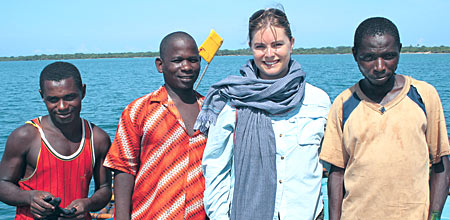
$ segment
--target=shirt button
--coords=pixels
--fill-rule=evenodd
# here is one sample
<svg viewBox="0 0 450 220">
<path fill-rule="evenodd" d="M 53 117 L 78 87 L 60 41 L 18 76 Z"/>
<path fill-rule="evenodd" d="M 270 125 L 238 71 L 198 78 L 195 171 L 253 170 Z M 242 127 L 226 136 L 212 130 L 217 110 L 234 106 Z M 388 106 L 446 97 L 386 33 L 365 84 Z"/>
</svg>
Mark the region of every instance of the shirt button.
<svg viewBox="0 0 450 220">
<path fill-rule="evenodd" d="M 281 160 L 284 160 L 286 158 L 283 156 L 281 156 Z"/>
<path fill-rule="evenodd" d="M 283 184 L 283 180 L 279 180 L 280 185 L 282 182 Z"/>
</svg>

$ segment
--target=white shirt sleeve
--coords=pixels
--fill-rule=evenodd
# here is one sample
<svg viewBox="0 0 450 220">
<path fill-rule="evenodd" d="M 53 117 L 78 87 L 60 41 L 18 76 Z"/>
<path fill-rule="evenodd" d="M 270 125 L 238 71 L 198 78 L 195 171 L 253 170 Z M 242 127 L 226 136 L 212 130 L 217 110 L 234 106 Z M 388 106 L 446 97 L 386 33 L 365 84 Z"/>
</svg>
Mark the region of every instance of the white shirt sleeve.
<svg viewBox="0 0 450 220">
<path fill-rule="evenodd" d="M 204 202 L 205 210 L 210 219 L 218 220 L 221 219 L 228 219 L 231 211 L 231 204 L 233 196 L 234 182 L 233 154 L 234 140 L 234 135 L 236 116 L 236 110 L 228 105 L 226 105 L 219 115 L 215 125 L 211 125 L 209 129 L 207 143 L 204 151 L 202 163 L 202 169 L 205 180 Z"/>
</svg>

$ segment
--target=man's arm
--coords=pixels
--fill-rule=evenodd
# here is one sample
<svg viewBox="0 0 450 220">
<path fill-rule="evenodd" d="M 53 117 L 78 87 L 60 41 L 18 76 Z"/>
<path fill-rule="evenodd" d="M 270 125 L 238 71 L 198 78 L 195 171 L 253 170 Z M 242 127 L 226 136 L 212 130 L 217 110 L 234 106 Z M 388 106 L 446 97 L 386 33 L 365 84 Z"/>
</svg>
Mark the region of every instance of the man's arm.
<svg viewBox="0 0 450 220">
<path fill-rule="evenodd" d="M 328 178 L 328 185 L 327 183 L 328 191 L 328 199 L 329 205 L 328 203 L 329 215 L 330 215 L 329 219 L 332 220 L 339 220 L 341 217 L 342 205 L 343 197 L 345 192 L 344 185 L 344 175 L 345 169 L 331 165 L 331 167 Z"/>
<path fill-rule="evenodd" d="M 114 179 L 115 209 L 115 219 L 128 220 L 131 218 L 131 200 L 133 192 L 135 179 L 133 175 L 123 172 L 114 169 Z"/>
<path fill-rule="evenodd" d="M 450 167 L 449 169 L 450 164 L 448 156 L 442 156 L 440 162 L 432 165 L 431 171 L 430 182 L 430 202 L 429 215 L 429 219 L 436 220 L 440 219 L 440 216 L 447 197 L 449 188 L 450 180 Z"/>
<path fill-rule="evenodd" d="M 110 138 L 103 130 L 96 126 L 93 126 L 94 135 L 95 159 L 95 164 L 93 172 L 95 187 L 95 191 L 93 195 L 89 198 L 85 198 L 74 200 L 65 208 L 70 209 L 73 207 L 77 209 L 76 213 L 73 215 L 76 217 L 83 217 L 88 214 L 92 211 L 97 211 L 101 209 L 110 201 L 112 193 L 111 190 L 111 171 L 107 168 L 102 165 L 104 161 L 107 153 L 111 144 Z"/>
<path fill-rule="evenodd" d="M 42 218 L 51 214 L 55 207 L 43 200 L 47 195 L 54 199 L 54 196 L 47 192 L 41 191 L 25 191 L 20 189 L 18 185 L 19 180 L 25 175 L 27 166 L 27 159 L 33 159 L 37 160 L 37 153 L 34 157 L 31 153 L 33 144 L 38 144 L 40 150 L 40 137 L 31 125 L 24 125 L 12 132 L 7 141 L 2 160 L 0 164 L 0 200 L 9 205 L 16 206 L 30 206 L 31 212 L 35 218 Z"/>
<path fill-rule="evenodd" d="M 136 104 L 136 100 L 128 105 L 122 113 L 119 122 L 115 138 L 113 143 L 105 159 L 104 166 L 114 171 L 114 186 L 115 208 L 115 219 L 126 220 L 131 218 L 131 205 L 135 181 L 135 177 L 138 173 L 140 161 L 141 143 L 141 132 L 135 127 L 140 127 L 140 125 L 144 123 L 138 120 L 131 120 L 130 115 L 134 115 L 131 111 Z M 127 137 L 125 143 L 121 137 L 125 133 Z M 146 104 L 141 106 L 147 106 Z M 128 152 L 124 154 L 123 152 Z"/>
</svg>

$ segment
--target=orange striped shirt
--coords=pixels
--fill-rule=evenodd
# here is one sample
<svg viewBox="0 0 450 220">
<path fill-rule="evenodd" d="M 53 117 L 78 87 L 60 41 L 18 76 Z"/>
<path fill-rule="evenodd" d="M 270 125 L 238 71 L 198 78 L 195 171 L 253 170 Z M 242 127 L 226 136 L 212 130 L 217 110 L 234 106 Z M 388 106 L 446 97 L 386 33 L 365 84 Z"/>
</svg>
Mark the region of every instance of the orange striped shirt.
<svg viewBox="0 0 450 220">
<path fill-rule="evenodd" d="M 193 136 L 188 135 L 182 119 L 174 103 L 170 98 L 164 86 L 159 89 L 134 101 L 126 107 L 121 116 L 115 138 L 104 162 L 104 166 L 127 173 L 135 176 L 135 184 L 132 197 L 132 219 L 205 219 L 205 215 L 203 203 L 204 181 L 201 169 L 201 161 L 207 138 L 197 130 Z M 199 108 L 203 101 L 204 97 L 197 93 Z"/>
</svg>

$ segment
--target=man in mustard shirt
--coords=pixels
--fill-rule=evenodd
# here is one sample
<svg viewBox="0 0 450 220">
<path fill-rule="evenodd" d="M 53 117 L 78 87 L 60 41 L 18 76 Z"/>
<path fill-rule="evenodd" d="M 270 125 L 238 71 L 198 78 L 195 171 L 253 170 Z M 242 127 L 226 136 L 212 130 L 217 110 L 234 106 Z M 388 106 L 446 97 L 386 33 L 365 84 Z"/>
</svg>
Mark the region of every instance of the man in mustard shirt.
<svg viewBox="0 0 450 220">
<path fill-rule="evenodd" d="M 365 20 L 357 28 L 354 40 L 353 55 L 364 78 L 354 85 L 340 94 L 335 100 L 330 110 L 320 158 L 331 165 L 328 184 L 330 220 L 341 219 L 439 219 L 448 193 L 449 181 L 449 141 L 441 101 L 435 88 L 429 84 L 395 72 L 397 67 L 402 46 L 396 26 L 386 18 L 377 17 Z"/>
</svg>

